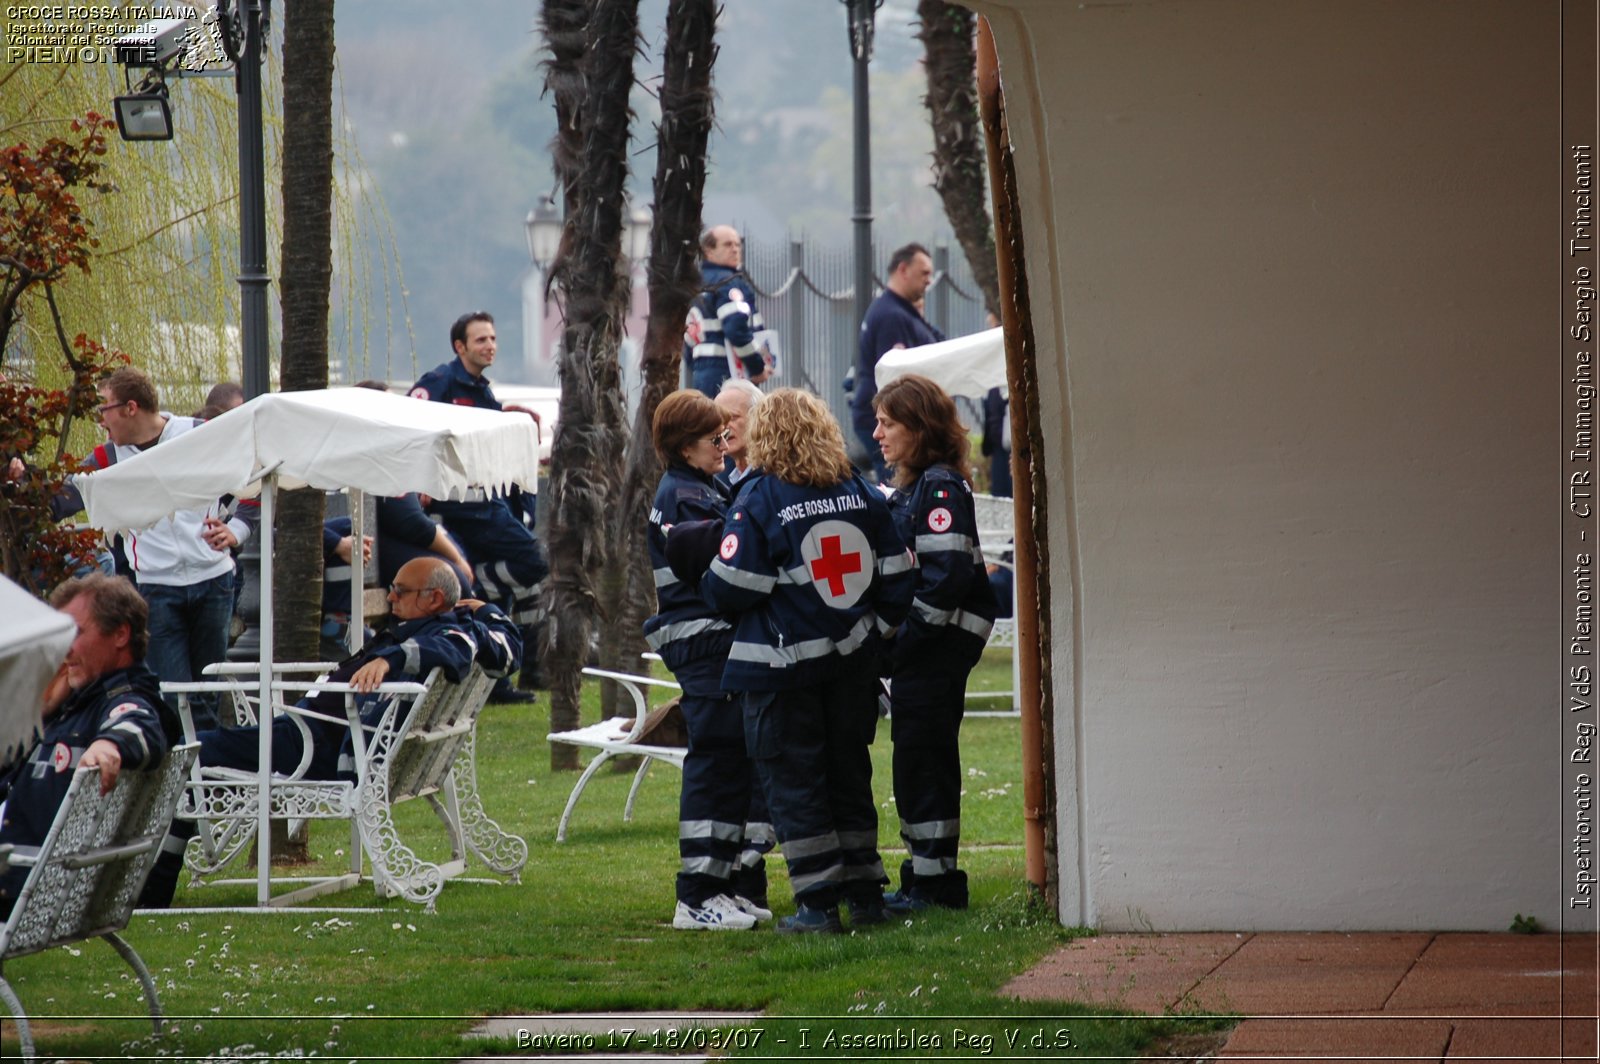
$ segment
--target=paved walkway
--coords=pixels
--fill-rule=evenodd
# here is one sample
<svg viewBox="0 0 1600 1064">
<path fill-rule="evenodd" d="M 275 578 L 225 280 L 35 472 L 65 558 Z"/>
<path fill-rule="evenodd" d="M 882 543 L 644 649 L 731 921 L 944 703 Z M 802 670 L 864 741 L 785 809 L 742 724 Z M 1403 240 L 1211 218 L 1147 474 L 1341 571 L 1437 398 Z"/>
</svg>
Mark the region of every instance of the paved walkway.
<svg viewBox="0 0 1600 1064">
<path fill-rule="evenodd" d="M 1071 942 L 1007 985 L 1005 993 L 1021 999 L 1078 1001 L 1140 1013 L 1235 1013 L 1247 1017 L 1228 1035 L 1219 1059 L 1365 1061 L 1381 1058 L 1432 1061 L 1464 1059 L 1597 1061 L 1597 936 L 1451 933 L 1213 933 L 1209 934 L 1110 934 Z"/>
</svg>

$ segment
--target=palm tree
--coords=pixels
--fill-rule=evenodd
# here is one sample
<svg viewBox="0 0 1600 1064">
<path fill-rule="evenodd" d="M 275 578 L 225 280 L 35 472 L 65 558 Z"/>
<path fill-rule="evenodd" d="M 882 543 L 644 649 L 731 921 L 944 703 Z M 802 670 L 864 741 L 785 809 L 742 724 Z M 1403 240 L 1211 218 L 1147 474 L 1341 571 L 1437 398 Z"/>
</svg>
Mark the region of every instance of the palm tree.
<svg viewBox="0 0 1600 1064">
<path fill-rule="evenodd" d="M 286 6 L 284 49 L 284 143 L 282 173 L 284 221 L 281 258 L 282 351 L 280 361 L 281 388 L 286 391 L 326 388 L 328 381 L 329 308 L 332 271 L 331 233 L 333 164 L 332 90 L 334 46 L 334 0 L 304 0 Z M 320 621 L 322 614 L 322 529 L 325 499 L 322 490 L 307 488 L 280 493 L 276 518 L 273 565 L 275 650 L 280 661 L 313 661 L 320 657 Z M 297 863 L 309 861 L 307 831 L 289 833 L 287 821 L 273 821 L 271 848 L 276 860 Z"/>
<path fill-rule="evenodd" d="M 623 410 L 618 355 L 629 298 L 629 282 L 621 261 L 634 56 L 638 34 L 637 0 L 595 0 L 587 6 L 567 0 L 545 0 L 544 25 L 554 53 L 546 74 L 562 124 L 556 143 L 558 178 L 563 178 L 568 208 L 562 253 L 551 267 L 552 282 L 561 294 L 564 322 L 559 374 L 561 390 L 560 419 L 553 442 L 546 538 L 551 569 L 544 595 L 549 615 L 545 661 L 551 693 L 551 730 L 577 727 L 582 666 L 587 659 L 602 598 L 601 577 L 616 570 L 609 549 L 623 454 Z M 575 106 L 570 51 L 571 31 L 585 14 L 580 103 Z M 575 767 L 576 749 L 552 745 L 552 768 Z M 563 150 L 575 135 L 581 143 L 574 170 Z"/>
<path fill-rule="evenodd" d="M 684 323 L 701 281 L 695 258 L 700 228 L 707 147 L 714 109 L 711 76 L 717 53 L 715 42 L 716 0 L 672 0 L 667 11 L 663 78 L 659 97 L 661 116 L 657 131 L 657 165 L 653 182 L 654 210 L 649 269 L 649 318 L 642 359 L 643 390 L 629 440 L 621 506 L 617 510 L 616 557 L 626 565 L 627 588 L 620 609 L 607 626 L 617 634 L 608 643 L 617 648 L 617 665 L 626 655 L 626 649 L 641 643 L 642 624 L 655 608 L 654 580 L 645 543 L 645 530 L 653 491 L 662 472 L 652 442 L 652 421 L 660 400 L 679 385 Z"/>
<path fill-rule="evenodd" d="M 974 42 L 975 16 L 972 10 L 939 0 L 918 0 L 919 37 L 926 47 L 925 68 L 929 88 L 925 99 L 934 131 L 934 187 L 943 201 L 946 214 L 984 296 L 987 309 L 999 317 L 996 253 L 985 188 L 986 165 L 983 129 L 978 104 Z"/>
<path fill-rule="evenodd" d="M 301 0 L 284 8 L 284 146 L 282 172 L 284 219 L 281 264 L 282 345 L 281 378 L 283 391 L 326 388 L 328 383 L 329 306 L 332 271 L 332 235 L 333 143 L 332 98 L 334 46 L 334 0 Z M 305 661 L 317 659 L 321 616 L 323 492 L 314 488 L 283 493 L 279 505 L 273 563 L 277 641 L 280 659 Z"/>
</svg>

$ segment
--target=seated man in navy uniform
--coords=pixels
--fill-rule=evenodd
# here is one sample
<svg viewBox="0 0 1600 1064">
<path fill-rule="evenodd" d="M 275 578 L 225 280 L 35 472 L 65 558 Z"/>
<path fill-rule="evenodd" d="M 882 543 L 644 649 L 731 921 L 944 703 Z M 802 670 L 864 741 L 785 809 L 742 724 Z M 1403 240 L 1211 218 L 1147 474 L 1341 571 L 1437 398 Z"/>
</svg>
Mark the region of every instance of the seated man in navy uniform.
<svg viewBox="0 0 1600 1064">
<path fill-rule="evenodd" d="M 0 819 L 0 844 L 39 846 L 44 840 L 79 766 L 99 767 L 101 793 L 110 792 L 121 769 L 153 770 L 161 764 L 178 729 L 160 693 L 157 677 L 143 663 L 148 641 L 146 602 L 127 578 L 95 574 L 61 584 L 51 597 L 51 604 L 77 622 L 77 634 L 63 663 L 44 694 L 44 733 L 28 756 L 0 780 L 3 815 Z M 0 919 L 8 915 L 30 870 L 18 866 L 0 873 Z"/>
<path fill-rule="evenodd" d="M 478 587 L 485 598 L 498 603 L 523 630 L 527 654 L 521 681 L 523 688 L 537 686 L 539 600 L 541 583 L 549 569 L 536 538 L 521 518 L 526 509 L 531 520 L 535 495 L 516 492 L 511 496 L 483 496 L 463 501 L 433 500 L 431 507 L 473 564 Z M 409 393 L 414 398 L 487 409 L 518 411 L 539 419 L 533 411 L 520 406 L 501 407 L 484 372 L 493 362 L 498 348 L 493 317 L 483 310 L 462 315 L 450 328 L 450 339 L 456 358 L 419 378 Z M 497 686 L 493 701 L 531 701 L 531 696 L 517 694 L 508 683 Z"/>
<path fill-rule="evenodd" d="M 380 634 L 329 674 L 329 682 L 347 683 L 369 697 L 361 699 L 363 721 L 374 724 L 384 709 L 384 699 L 371 695 L 381 683 L 421 680 L 438 667 L 452 683 L 464 678 L 475 659 L 489 675 L 503 676 L 519 665 L 522 647 L 519 631 L 497 607 L 472 599 L 461 599 L 459 582 L 452 568 L 441 559 L 423 558 L 407 563 L 390 586 L 388 597 L 396 625 Z M 305 718 L 313 750 L 305 779 L 332 779 L 353 771 L 344 693 L 324 691 L 300 700 L 298 705 L 334 719 Z M 201 765 L 255 771 L 259 765 L 258 727 L 205 731 L 198 734 Z M 192 821 L 175 820 L 140 900 L 140 907 L 167 907 L 175 890 L 184 848 L 197 829 Z M 272 771 L 287 774 L 297 769 L 304 752 L 304 736 L 290 714 L 275 719 L 272 734 Z"/>
</svg>

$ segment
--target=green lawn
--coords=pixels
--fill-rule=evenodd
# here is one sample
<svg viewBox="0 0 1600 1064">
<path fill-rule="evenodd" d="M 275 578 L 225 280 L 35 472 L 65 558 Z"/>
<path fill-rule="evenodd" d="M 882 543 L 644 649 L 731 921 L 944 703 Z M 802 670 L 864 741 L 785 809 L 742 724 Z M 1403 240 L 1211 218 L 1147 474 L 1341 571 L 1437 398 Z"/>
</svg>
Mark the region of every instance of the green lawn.
<svg viewBox="0 0 1600 1064">
<path fill-rule="evenodd" d="M 631 772 L 603 772 L 590 784 L 563 845 L 553 842 L 556 820 L 576 776 L 548 771 L 547 708 L 489 707 L 480 728 L 479 767 L 486 808 L 507 829 L 526 836 L 533 852 L 520 885 L 450 882 L 432 915 L 399 900 L 379 901 L 367 886 L 314 902 L 362 911 L 138 915 L 125 933 L 155 973 L 173 1029 L 152 1041 L 136 983 L 103 943 L 89 943 L 11 962 L 4 970 L 33 1019 L 42 1054 L 82 1059 L 314 1056 L 331 1059 L 456 1059 L 469 1053 L 515 1052 L 513 1042 L 464 1043 L 461 1036 L 482 1015 L 588 1010 L 761 1010 L 759 1042 L 727 1049 L 734 1056 L 921 1056 L 902 1040 L 937 1035 L 943 1052 L 977 1056 L 987 1035 L 993 1056 L 1128 1056 L 1171 1022 L 1096 1020 L 1079 1010 L 1022 1005 L 996 996 L 997 989 L 1069 936 L 1050 916 L 1029 907 L 1023 873 L 1018 725 L 1014 718 L 972 719 L 964 729 L 963 863 L 971 877 L 973 905 L 968 912 L 928 914 L 862 934 L 797 940 L 771 932 L 697 934 L 671 930 L 678 774 L 658 765 L 642 789 L 632 824 L 620 816 Z M 896 868 L 901 856 L 889 783 L 887 726 L 874 747 L 885 864 Z M 401 832 L 425 855 L 442 852 L 442 834 L 425 802 L 401 808 Z M 333 823 L 313 830 L 312 849 L 329 871 L 344 865 L 349 830 Z M 253 887 L 212 886 L 179 890 L 180 907 L 237 903 L 254 898 Z M 780 912 L 793 911 L 781 860 L 772 860 L 772 902 Z M 1010 670 L 1003 660 L 988 666 L 997 676 L 973 686 L 1007 686 Z M 824 1044 L 831 1031 L 836 1039 L 883 1040 L 879 1049 Z M 0 1057 L 16 1053 L 15 1029 L 6 1019 Z"/>
</svg>

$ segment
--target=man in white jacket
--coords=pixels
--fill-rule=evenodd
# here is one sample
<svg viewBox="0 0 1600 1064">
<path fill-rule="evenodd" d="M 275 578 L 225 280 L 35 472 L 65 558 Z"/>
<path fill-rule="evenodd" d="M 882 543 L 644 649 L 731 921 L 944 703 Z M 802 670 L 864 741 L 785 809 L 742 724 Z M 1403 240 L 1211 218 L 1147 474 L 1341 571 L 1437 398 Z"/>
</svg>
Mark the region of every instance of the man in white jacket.
<svg viewBox="0 0 1600 1064">
<path fill-rule="evenodd" d="M 125 538 L 124 549 L 139 590 L 149 606 L 149 646 L 146 662 L 163 682 L 197 680 L 206 666 L 224 659 L 232 611 L 235 563 L 230 551 L 252 535 L 258 513 L 254 503 L 244 504 L 233 514 L 223 500 L 205 507 L 179 511 L 149 528 Z M 109 438 L 86 458 L 85 466 L 95 470 L 125 459 L 193 429 L 200 420 L 161 412 L 154 383 L 139 369 L 125 366 L 100 383 L 98 416 Z M 83 505 L 76 490 L 69 488 L 58 501 L 57 511 L 74 512 Z M 195 704 L 200 727 L 217 726 L 211 706 Z"/>
</svg>

